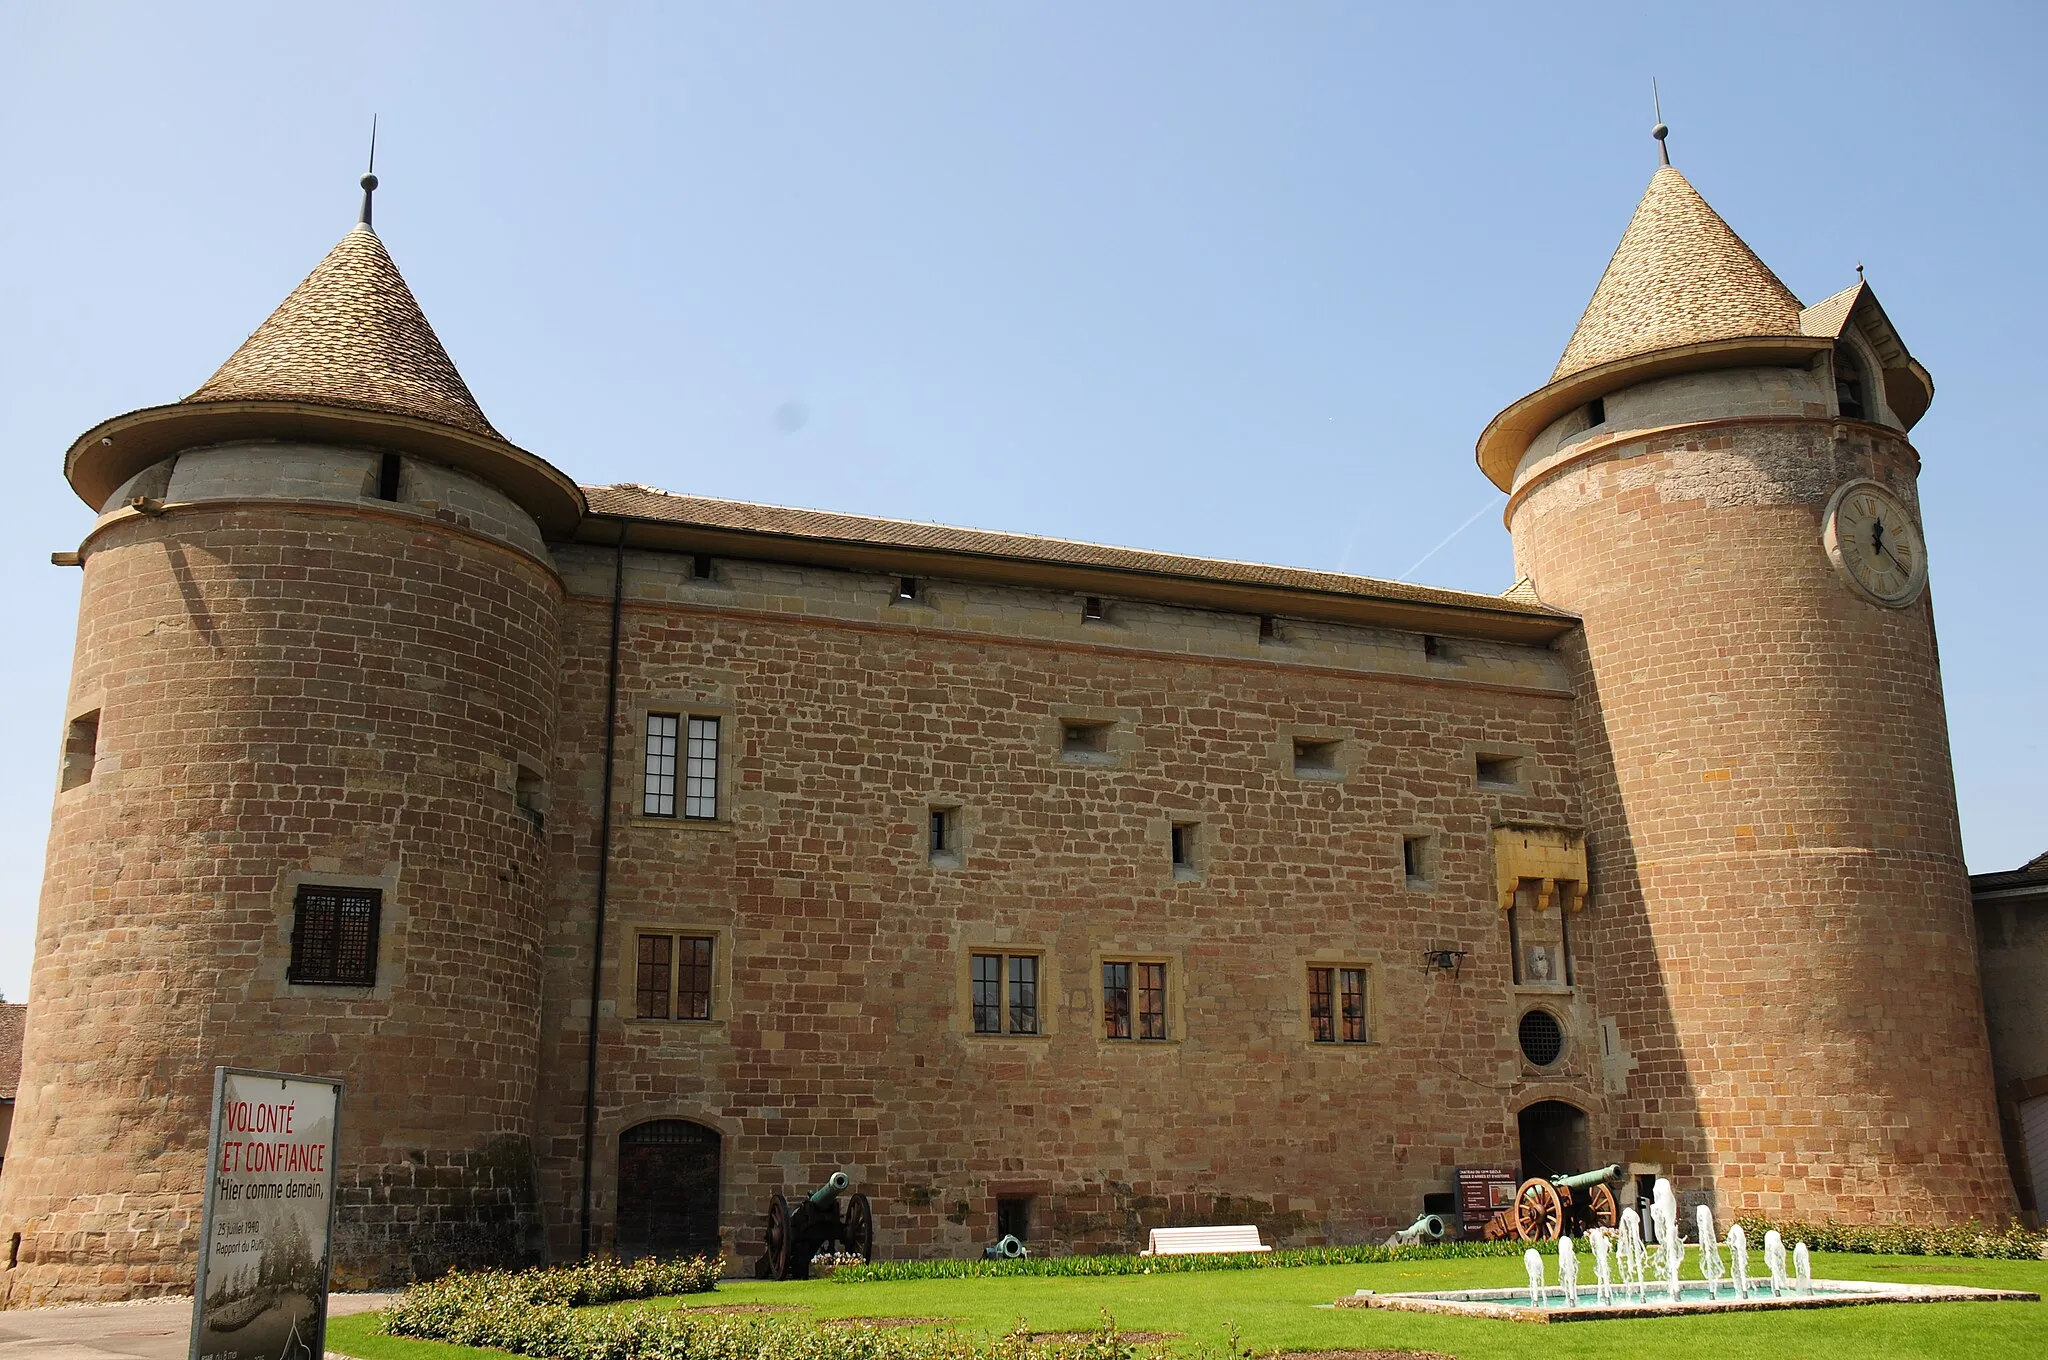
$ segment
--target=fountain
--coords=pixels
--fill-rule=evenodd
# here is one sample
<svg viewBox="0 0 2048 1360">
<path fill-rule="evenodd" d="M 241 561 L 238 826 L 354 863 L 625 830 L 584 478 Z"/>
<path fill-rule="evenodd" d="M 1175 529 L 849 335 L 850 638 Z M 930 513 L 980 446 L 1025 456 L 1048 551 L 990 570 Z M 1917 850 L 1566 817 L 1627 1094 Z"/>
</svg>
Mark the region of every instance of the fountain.
<svg viewBox="0 0 2048 1360">
<path fill-rule="evenodd" d="M 1685 1244 L 1679 1229 L 1679 1212 L 1675 1194 L 1668 1179 L 1660 1177 L 1654 1183 L 1652 1213 L 1661 1254 L 1660 1266 L 1669 1300 L 1675 1303 L 1682 1297 L 1681 1269 Z"/>
<path fill-rule="evenodd" d="M 1706 1282 L 1709 1296 L 1717 1299 L 1723 1266 L 1716 1239 L 1713 1215 L 1709 1205 L 1703 1203 L 1696 1207 L 1696 1222 L 1699 1251 L 1698 1265 L 1701 1278 Z"/>
<path fill-rule="evenodd" d="M 1764 1244 L 1764 1257 L 1771 1284 L 1772 1298 L 1782 1297 L 1786 1287 L 1786 1252 L 1781 1235 L 1774 1228 L 1766 1232 Z"/>
<path fill-rule="evenodd" d="M 1576 1243 L 1569 1234 L 1558 1237 L 1559 1268 L 1556 1288 L 1547 1287 L 1544 1260 L 1534 1247 L 1524 1250 L 1528 1287 L 1385 1293 L 1366 1290 L 1336 1301 L 1339 1307 L 1377 1308 L 1554 1323 L 1760 1309 L 1834 1307 L 1874 1303 L 2040 1301 L 2040 1295 L 2021 1291 L 1850 1280 L 1813 1280 L 1809 1245 L 1797 1242 L 1791 1253 L 1796 1289 L 1787 1290 L 1785 1242 L 1777 1231 L 1766 1231 L 1763 1250 L 1772 1289 L 1768 1299 L 1751 1280 L 1747 1233 L 1740 1223 L 1732 1224 L 1725 1235 L 1733 1281 L 1730 1297 L 1719 1293 L 1724 1267 L 1709 1206 L 1698 1206 L 1699 1280 L 1688 1285 L 1679 1278 L 1686 1244 L 1679 1232 L 1678 1200 L 1668 1180 L 1656 1181 L 1651 1212 L 1663 1288 L 1651 1290 L 1641 1215 L 1633 1207 L 1620 1212 L 1618 1230 L 1595 1225 Z M 1583 1294 L 1579 1285 L 1579 1255 L 1590 1245 L 1596 1289 Z"/>
<path fill-rule="evenodd" d="M 1619 1250 L 1621 1279 L 1624 1292 L 1632 1291 L 1638 1304 L 1644 1300 L 1647 1255 L 1642 1236 L 1640 1214 L 1632 1207 L 1623 1211 L 1620 1217 L 1621 1240 Z"/>
<path fill-rule="evenodd" d="M 1596 1286 L 1596 1298 L 1599 1306 L 1610 1306 L 1614 1300 L 1613 1271 L 1613 1244 L 1611 1238 L 1611 1230 L 1604 1228 L 1595 1228 L 1589 1234 L 1594 1256 L 1594 1271 Z"/>
</svg>

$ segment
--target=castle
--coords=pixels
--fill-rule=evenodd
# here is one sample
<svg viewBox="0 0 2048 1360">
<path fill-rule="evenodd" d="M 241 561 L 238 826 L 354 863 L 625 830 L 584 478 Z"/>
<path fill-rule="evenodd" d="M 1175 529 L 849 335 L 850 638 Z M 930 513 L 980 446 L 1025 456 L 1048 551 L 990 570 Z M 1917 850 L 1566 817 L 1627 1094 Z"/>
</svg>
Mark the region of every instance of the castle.
<svg viewBox="0 0 2048 1360">
<path fill-rule="evenodd" d="M 1933 386 L 1863 282 L 1806 308 L 1668 163 L 1656 171 L 1551 380 L 1495 417 L 1477 441 L 1480 470 L 1506 492 L 1518 583 L 1503 596 L 577 482 L 499 434 L 472 397 L 371 226 L 371 207 L 246 343 L 188 399 L 107 419 L 69 448 L 63 472 L 98 518 L 74 555 L 84 585 L 13 1133 L 0 1177 L 1 1299 L 16 1304 L 189 1289 L 216 1063 L 343 1079 L 338 1286 L 599 1250 L 759 1252 L 766 1199 L 845 1169 L 874 1200 L 883 1255 L 962 1255 L 1008 1230 L 1047 1250 L 1129 1249 L 1149 1224 L 1252 1221 L 1281 1246 L 1359 1240 L 1408 1219 L 1464 1165 L 1565 1172 L 1612 1159 L 1735 1213 L 1940 1222 L 2011 1215 L 1954 795 L 1909 436 Z"/>
</svg>

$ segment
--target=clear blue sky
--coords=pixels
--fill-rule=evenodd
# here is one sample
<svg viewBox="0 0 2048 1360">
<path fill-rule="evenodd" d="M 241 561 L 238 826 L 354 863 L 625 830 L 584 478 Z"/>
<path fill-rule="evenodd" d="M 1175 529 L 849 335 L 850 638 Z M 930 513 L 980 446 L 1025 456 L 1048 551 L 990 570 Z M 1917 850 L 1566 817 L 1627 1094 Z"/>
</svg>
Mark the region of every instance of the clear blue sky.
<svg viewBox="0 0 2048 1360">
<path fill-rule="evenodd" d="M 1858 260 L 1940 391 L 1916 439 L 1969 861 L 1975 870 L 2011 867 L 2048 846 L 2038 789 L 2044 749 L 2041 489 L 2043 9 L 1984 5 L 799 4 L 536 5 L 110 5 L 14 1 L 1 8 L 0 441 L 8 469 L 0 563 L 11 656 L 0 696 L 0 992 L 24 997 L 79 579 L 47 556 L 75 546 L 91 520 L 59 475 L 68 441 L 107 415 L 180 397 L 202 382 L 352 223 L 369 121 L 380 114 L 378 227 L 468 381 L 499 428 L 586 483 L 634 480 L 683 491 L 1399 577 L 1482 506 L 1490 509 L 1417 573 L 1428 583 L 1494 592 L 1510 584 L 1509 547 L 1471 445 L 1494 412 L 1545 380 L 1653 168 L 1649 79 L 1661 79 L 1674 161 L 1807 302 L 1851 283 Z"/>
</svg>

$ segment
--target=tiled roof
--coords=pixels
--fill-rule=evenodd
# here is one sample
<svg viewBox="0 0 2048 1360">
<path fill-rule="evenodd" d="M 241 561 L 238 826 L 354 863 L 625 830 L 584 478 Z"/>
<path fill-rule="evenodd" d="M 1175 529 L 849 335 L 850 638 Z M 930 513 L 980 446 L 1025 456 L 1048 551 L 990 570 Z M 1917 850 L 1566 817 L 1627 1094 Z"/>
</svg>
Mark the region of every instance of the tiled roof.
<svg viewBox="0 0 2048 1360">
<path fill-rule="evenodd" d="M 1858 299 L 1866 290 L 1866 285 L 1858 282 L 1805 309 L 1800 315 L 1800 332 L 1804 335 L 1839 338 Z"/>
<path fill-rule="evenodd" d="M 1676 169 L 1664 165 L 1655 174 L 1553 374 L 1552 381 L 1618 359 L 1697 342 L 1755 336 L 1796 336 L 1801 334 L 1799 301 L 1712 209 Z"/>
<path fill-rule="evenodd" d="M 16 1097 L 20 1076 L 27 1005 L 18 1003 L 0 1003 L 0 1100 L 11 1100 Z"/>
<path fill-rule="evenodd" d="M 205 384 L 185 400 L 189 403 L 254 400 L 298 401 L 343 406 L 416 417 L 491 438 L 499 438 L 451 362 L 379 238 L 367 225 L 356 225 Z"/>
<path fill-rule="evenodd" d="M 1972 875 L 1970 880 L 1973 892 L 2018 888 L 2035 888 L 2048 889 L 2048 851 L 2014 870 Z"/>
<path fill-rule="evenodd" d="M 583 488 L 593 514 L 805 539 L 919 550 L 1289 589 L 1563 618 L 1531 597 L 1484 595 L 1314 570 L 1175 555 L 1045 537 L 1002 533 L 802 509 L 674 495 L 646 486 L 627 484 Z"/>
</svg>

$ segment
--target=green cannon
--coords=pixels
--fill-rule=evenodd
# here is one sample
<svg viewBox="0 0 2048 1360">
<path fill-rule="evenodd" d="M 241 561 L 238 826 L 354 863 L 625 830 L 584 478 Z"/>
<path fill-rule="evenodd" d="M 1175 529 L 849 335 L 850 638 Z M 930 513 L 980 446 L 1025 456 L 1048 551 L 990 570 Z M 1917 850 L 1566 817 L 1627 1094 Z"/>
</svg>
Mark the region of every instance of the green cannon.
<svg viewBox="0 0 2048 1360">
<path fill-rule="evenodd" d="M 1594 1227 L 1613 1229 L 1618 1225 L 1618 1206 L 1609 1183 L 1622 1176 L 1622 1165 L 1614 1164 L 1576 1174 L 1529 1178 L 1519 1185 L 1511 1216 L 1516 1233 L 1523 1240 L 1555 1240 L 1564 1234 L 1579 1235 Z"/>
<path fill-rule="evenodd" d="M 823 1184 L 793 1205 L 779 1191 L 771 1195 L 763 1254 L 755 1266 L 756 1278 L 780 1280 L 808 1278 L 812 1258 L 828 1246 L 835 1246 L 866 1261 L 873 1259 L 874 1225 L 871 1204 L 866 1194 L 852 1193 L 842 1205 L 841 1196 L 851 1188 L 852 1180 L 845 1172 L 834 1172 Z"/>
</svg>

